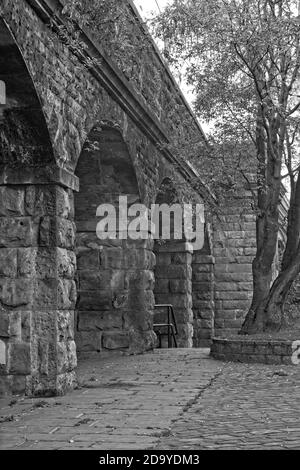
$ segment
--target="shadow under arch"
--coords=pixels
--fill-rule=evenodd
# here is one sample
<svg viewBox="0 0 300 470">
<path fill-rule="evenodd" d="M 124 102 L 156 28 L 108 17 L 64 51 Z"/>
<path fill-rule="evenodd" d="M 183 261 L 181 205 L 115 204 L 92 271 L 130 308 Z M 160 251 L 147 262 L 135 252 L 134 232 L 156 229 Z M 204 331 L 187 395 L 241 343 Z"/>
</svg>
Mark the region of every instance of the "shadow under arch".
<svg viewBox="0 0 300 470">
<path fill-rule="evenodd" d="M 2 82 L 2 89 L 7 92 L 3 97 L 0 107 L 0 165 L 19 166 L 43 166 L 54 162 L 54 155 L 49 133 L 45 118 L 39 98 L 25 61 L 11 32 L 3 19 L 0 19 L 0 79 Z"/>
<path fill-rule="evenodd" d="M 105 354 L 118 350 L 140 352 L 153 347 L 155 336 L 152 330 L 152 320 L 154 304 L 153 291 L 153 270 L 154 258 L 150 239 L 140 240 L 133 240 L 119 231 L 120 197 L 127 198 L 128 208 L 141 202 L 136 173 L 129 151 L 118 127 L 100 124 L 94 127 L 89 134 L 78 161 L 76 173 L 80 181 L 80 191 L 75 196 L 75 220 L 77 231 L 76 243 L 77 247 L 77 277 L 78 297 L 76 313 L 76 339 L 77 349 L 80 354 L 100 353 Z M 109 233 L 105 239 L 98 238 L 96 231 L 100 218 L 96 216 L 97 208 L 102 204 L 110 204 L 116 215 L 116 237 Z"/>
</svg>

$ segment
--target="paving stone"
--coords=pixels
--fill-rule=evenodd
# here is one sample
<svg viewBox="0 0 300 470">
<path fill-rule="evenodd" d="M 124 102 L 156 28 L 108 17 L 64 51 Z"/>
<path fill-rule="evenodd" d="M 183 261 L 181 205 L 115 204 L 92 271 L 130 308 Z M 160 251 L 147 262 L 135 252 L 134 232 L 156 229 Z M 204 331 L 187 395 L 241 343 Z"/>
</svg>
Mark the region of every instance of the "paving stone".
<svg viewBox="0 0 300 470">
<path fill-rule="evenodd" d="M 32 450 L 63 449 L 131 450 L 136 449 L 166 450 L 239 449 L 300 449 L 300 429 L 299 425 L 300 411 L 300 368 L 285 366 L 286 375 L 282 376 L 273 373 L 279 370 L 276 365 L 222 363 L 209 357 L 209 351 L 198 349 L 159 350 L 139 356 L 118 356 L 100 360 L 98 358 L 80 361 L 78 367 L 79 389 L 63 397 L 44 399 L 16 398 L 16 404 L 8 398 L 0 400 L 1 409 L 0 414 L 1 425 L 0 449 Z"/>
</svg>

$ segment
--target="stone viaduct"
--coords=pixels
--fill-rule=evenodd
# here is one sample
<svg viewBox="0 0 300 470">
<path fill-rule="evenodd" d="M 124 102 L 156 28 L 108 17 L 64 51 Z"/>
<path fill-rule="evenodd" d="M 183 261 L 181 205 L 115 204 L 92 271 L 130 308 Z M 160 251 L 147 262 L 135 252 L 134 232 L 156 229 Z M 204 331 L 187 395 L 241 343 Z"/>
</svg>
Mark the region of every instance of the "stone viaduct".
<svg viewBox="0 0 300 470">
<path fill-rule="evenodd" d="M 154 303 L 173 303 L 179 326 L 179 347 L 208 346 L 215 332 L 236 330 L 240 327 L 251 297 L 252 282 L 251 264 L 255 249 L 255 222 L 253 213 L 240 210 L 240 201 L 232 201 L 216 223 L 206 224 L 204 248 L 195 252 L 185 240 L 173 241 L 160 245 L 152 240 L 99 240 L 96 235 L 96 209 L 102 202 L 117 204 L 119 196 L 126 196 L 131 204 L 139 202 L 149 206 L 156 201 L 169 202 L 171 193 L 179 199 L 186 193 L 191 200 L 204 203 L 209 214 L 209 191 L 201 182 L 201 174 L 195 170 L 186 158 L 180 158 L 167 145 L 173 135 L 182 133 L 185 139 L 196 138 L 205 142 L 205 136 L 151 39 L 146 61 L 142 62 L 134 53 L 125 72 L 102 47 L 93 31 L 80 30 L 82 49 L 73 49 L 60 34 L 66 21 L 60 0 L 3 0 L 1 6 L 0 39 L 0 80 L 6 84 L 6 103 L 0 106 L 0 387 L 1 394 L 24 393 L 35 395 L 60 394 L 75 384 L 77 358 L 84 354 L 111 354 L 114 350 L 137 354 L 155 347 L 156 337 L 152 329 Z M 129 8 L 137 34 L 147 34 L 135 7 L 129 2 Z"/>
</svg>

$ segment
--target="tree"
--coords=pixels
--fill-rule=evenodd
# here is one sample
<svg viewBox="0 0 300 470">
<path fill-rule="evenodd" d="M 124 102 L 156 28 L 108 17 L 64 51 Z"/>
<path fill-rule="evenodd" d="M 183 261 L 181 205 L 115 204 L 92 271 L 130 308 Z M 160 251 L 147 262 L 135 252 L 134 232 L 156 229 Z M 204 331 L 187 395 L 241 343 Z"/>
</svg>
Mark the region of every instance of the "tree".
<svg viewBox="0 0 300 470">
<path fill-rule="evenodd" d="M 296 149 L 299 145 L 300 111 L 300 4 L 295 0 L 175 0 L 155 21 L 155 34 L 165 42 L 164 54 L 171 65 L 185 66 L 187 81 L 193 87 L 196 96 L 195 109 L 198 116 L 214 123 L 211 137 L 213 148 L 219 152 L 218 163 L 225 168 L 234 166 L 248 182 L 255 173 L 254 197 L 256 210 L 257 250 L 253 265 L 253 294 L 252 303 L 240 333 L 249 333 L 283 327 L 284 321 L 284 306 L 289 289 L 300 270 L 300 199 L 299 154 Z M 279 206 L 281 198 L 283 168 L 286 163 L 290 183 L 290 204 L 288 216 L 287 243 L 279 275 L 272 286 L 272 266 L 277 248 L 279 225 Z M 228 181 L 234 176 L 227 173 Z"/>
</svg>

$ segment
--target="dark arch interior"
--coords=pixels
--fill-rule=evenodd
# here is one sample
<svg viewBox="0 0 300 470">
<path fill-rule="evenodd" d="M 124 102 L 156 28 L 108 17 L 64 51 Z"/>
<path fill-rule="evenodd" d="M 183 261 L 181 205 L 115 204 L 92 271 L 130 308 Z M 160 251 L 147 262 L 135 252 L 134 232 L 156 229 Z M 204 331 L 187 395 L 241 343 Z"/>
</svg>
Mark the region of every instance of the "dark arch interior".
<svg viewBox="0 0 300 470">
<path fill-rule="evenodd" d="M 5 83 L 6 93 L 6 103 L 0 106 L 0 164 L 16 164 L 37 165 L 51 162 L 53 157 L 48 130 L 37 94 L 35 88 L 20 51 L 12 35 L 2 19 L 0 21 L 0 80 Z"/>
<path fill-rule="evenodd" d="M 139 190 L 134 168 L 125 142 L 117 129 L 109 127 L 95 127 L 90 134 L 79 159 L 76 171 L 80 181 L 80 192 L 75 195 L 75 218 L 77 230 L 77 251 L 78 271 L 77 275 L 78 291 L 76 330 L 76 342 L 79 353 L 103 353 L 113 350 L 127 349 L 130 344 L 129 337 L 134 329 L 136 339 L 138 335 L 137 330 L 151 329 L 150 321 L 144 320 L 153 306 L 145 304 L 147 296 L 143 289 L 142 281 L 146 274 L 148 252 L 140 241 L 114 239 L 100 240 L 96 234 L 97 219 L 96 215 L 97 207 L 103 203 L 113 205 L 118 216 L 119 196 L 127 196 L 129 205 L 140 202 Z"/>
</svg>

